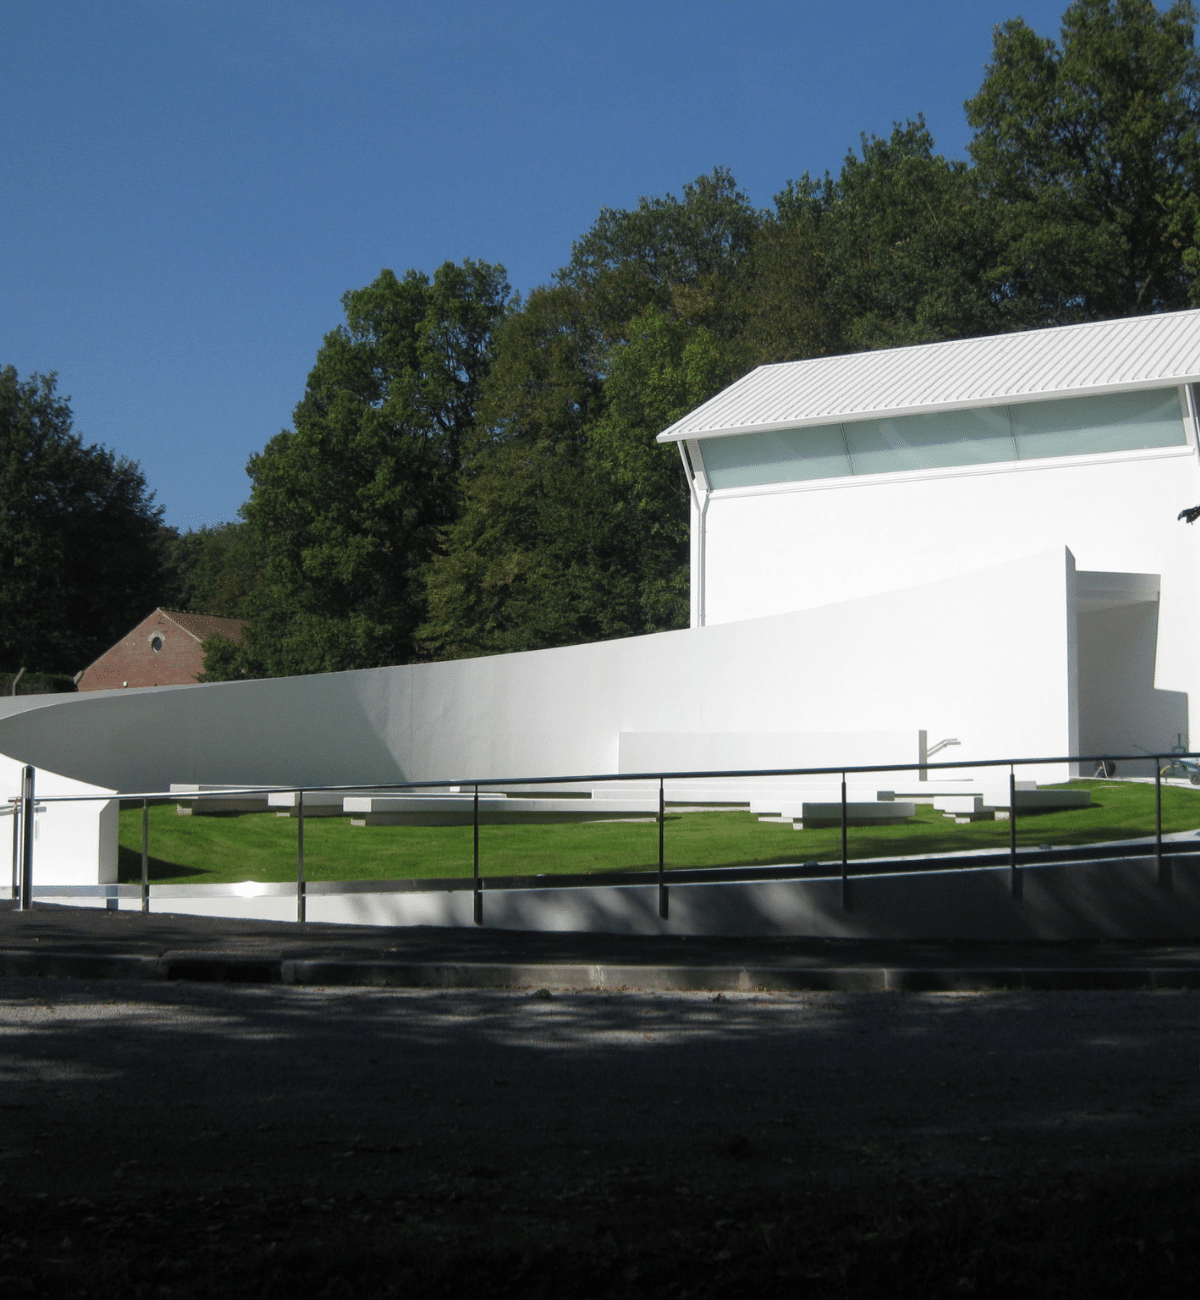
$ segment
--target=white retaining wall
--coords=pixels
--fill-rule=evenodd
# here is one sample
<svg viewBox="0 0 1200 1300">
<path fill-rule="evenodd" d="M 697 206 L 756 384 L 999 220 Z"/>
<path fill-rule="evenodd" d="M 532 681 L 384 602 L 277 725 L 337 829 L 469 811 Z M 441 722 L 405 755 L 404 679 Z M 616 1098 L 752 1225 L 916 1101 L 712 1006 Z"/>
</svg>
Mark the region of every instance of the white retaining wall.
<svg viewBox="0 0 1200 1300">
<path fill-rule="evenodd" d="M 115 800 L 96 800 L 62 803 L 41 801 L 48 795 L 100 795 L 114 792 L 41 768 L 36 772 L 33 858 L 35 885 L 96 885 L 116 882 L 118 863 L 118 806 Z M 12 873 L 14 822 L 11 800 L 20 794 L 23 762 L 0 753 L 0 806 L 6 810 L 0 821 L 0 879 L 7 885 Z"/>
</svg>

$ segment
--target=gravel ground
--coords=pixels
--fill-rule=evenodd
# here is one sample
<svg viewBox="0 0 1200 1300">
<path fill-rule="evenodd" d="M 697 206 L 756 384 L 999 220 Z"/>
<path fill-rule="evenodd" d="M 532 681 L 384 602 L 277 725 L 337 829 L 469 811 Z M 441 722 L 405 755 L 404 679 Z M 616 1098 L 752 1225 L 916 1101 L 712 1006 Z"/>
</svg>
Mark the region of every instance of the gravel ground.
<svg viewBox="0 0 1200 1300">
<path fill-rule="evenodd" d="M 796 1293 L 882 1295 L 901 1262 L 928 1295 L 1009 1292 L 1021 1266 L 1045 1281 L 1042 1294 L 1071 1294 L 1088 1266 L 1117 1288 L 1153 1282 L 1164 1295 L 1195 1265 L 1200 1104 L 1200 998 L 1187 993 L 883 994 L 694 994 L 431 992 L 0 980 L 0 1288 L 42 1294 L 450 1294 L 466 1281 L 508 1295 Z"/>
</svg>

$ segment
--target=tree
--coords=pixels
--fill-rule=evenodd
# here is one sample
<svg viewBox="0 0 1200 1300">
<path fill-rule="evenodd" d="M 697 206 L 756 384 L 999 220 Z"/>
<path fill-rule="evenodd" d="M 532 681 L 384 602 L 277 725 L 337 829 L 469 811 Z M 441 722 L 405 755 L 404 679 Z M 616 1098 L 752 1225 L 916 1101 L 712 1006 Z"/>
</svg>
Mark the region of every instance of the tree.
<svg viewBox="0 0 1200 1300">
<path fill-rule="evenodd" d="M 643 198 L 635 210 L 604 209 L 552 286 L 537 290 L 501 331 L 464 466 L 461 517 L 445 530 L 429 572 L 429 617 L 420 632 L 422 651 L 444 657 L 549 647 L 687 626 L 688 498 L 676 447 L 657 447 L 654 436 L 668 423 L 736 377 L 732 346 L 738 308 L 732 289 L 762 219 L 726 172 L 719 170 L 684 187 L 683 197 Z"/>
<path fill-rule="evenodd" d="M 738 269 L 733 292 L 738 328 L 731 342 L 731 354 L 739 359 L 741 372 L 762 365 L 845 351 L 842 315 L 836 306 L 831 264 L 821 224 L 827 188 L 805 175 L 800 182 L 791 182 L 776 199 L 776 212 L 765 221 L 756 235 L 751 252 Z"/>
<path fill-rule="evenodd" d="M 839 319 L 846 350 L 892 347 L 992 332 L 1003 326 L 997 315 L 991 260 L 995 257 L 991 215 L 979 197 L 976 181 L 968 166 L 935 153 L 934 141 L 921 117 L 895 126 L 889 138 L 863 136 L 860 157 L 849 153 L 836 183 L 824 189 L 820 228 L 827 256 L 830 304 Z"/>
<path fill-rule="evenodd" d="M 1196 12 L 1189 0 L 1178 0 L 1161 13 L 1150 0 L 1074 0 L 1064 15 L 1060 43 L 1038 36 L 1019 18 L 995 29 L 993 57 L 980 92 L 965 105 L 975 136 L 969 148 L 996 221 L 1002 245 L 996 273 L 1015 324 L 1054 324 L 1151 312 L 1186 306 L 1195 277 L 1196 193 L 1200 175 L 1200 66 L 1193 45 Z"/>
<path fill-rule="evenodd" d="M 6 664 L 50 672 L 77 673 L 156 606 L 162 577 L 162 517 L 138 465 L 98 445 L 87 445 L 73 430 L 69 400 L 55 395 L 56 377 L 33 375 L 21 382 L 14 367 L 0 368 L 0 499 L 5 503 L 0 525 L 0 655 Z"/>
<path fill-rule="evenodd" d="M 816 180 L 806 173 L 775 197 L 775 211 L 762 225 L 739 276 L 738 291 L 741 312 L 739 346 L 747 369 L 750 365 L 987 333 L 1006 326 L 997 308 L 993 220 L 969 166 L 938 155 L 922 117 L 895 126 L 888 139 L 863 135 L 860 155 L 849 151 L 839 175 Z"/>
<path fill-rule="evenodd" d="M 576 290 L 603 345 L 623 342 L 625 325 L 652 306 L 695 323 L 715 327 L 729 319 L 726 295 L 739 267 L 749 254 L 763 215 L 754 209 L 728 170 L 719 168 L 684 186 L 682 201 L 671 195 L 641 198 L 635 210 L 604 208 L 590 231 L 573 245 L 571 261 L 556 274 L 556 282 Z"/>
<path fill-rule="evenodd" d="M 616 613 L 610 590 L 597 574 L 606 568 L 603 490 L 588 474 L 586 430 L 602 405 L 602 379 L 591 363 L 598 347 L 581 293 L 562 285 L 533 291 L 523 310 L 510 317 L 497 334 L 494 365 L 486 381 L 462 473 L 462 513 L 443 533 L 441 552 L 433 559 L 428 576 L 429 618 L 419 633 L 424 654 L 440 658 L 537 648 L 602 637 Z"/>
<path fill-rule="evenodd" d="M 692 328 L 656 308 L 650 308 L 628 324 L 626 344 L 613 351 L 604 387 L 606 409 L 588 432 L 592 471 L 608 483 L 611 502 L 609 527 L 620 542 L 624 572 L 636 579 L 635 605 L 629 619 L 636 631 L 651 632 L 689 625 L 690 531 L 689 489 L 677 444 L 659 445 L 656 435 L 736 378 L 728 353 L 716 335 L 704 326 Z"/>
<path fill-rule="evenodd" d="M 343 296 L 347 322 L 326 336 L 290 429 L 281 432 L 248 465 L 253 488 L 243 513 L 261 548 L 264 585 L 250 600 L 251 622 L 244 650 L 230 663 L 205 665 L 211 673 L 273 675 L 330 671 L 407 662 L 415 655 L 414 633 L 425 614 L 424 572 L 441 530 L 457 516 L 462 445 L 472 422 L 481 382 L 490 364 L 492 333 L 505 315 L 509 290 L 502 267 L 468 261 L 443 264 L 432 277 L 411 270 L 401 279 L 386 269 L 373 284 Z"/>
<path fill-rule="evenodd" d="M 166 570 L 162 602 L 170 608 L 234 618 L 248 616 L 253 598 L 264 589 L 261 557 L 256 535 L 245 521 L 235 521 L 189 530 L 181 534 L 172 531 L 166 543 Z"/>
</svg>

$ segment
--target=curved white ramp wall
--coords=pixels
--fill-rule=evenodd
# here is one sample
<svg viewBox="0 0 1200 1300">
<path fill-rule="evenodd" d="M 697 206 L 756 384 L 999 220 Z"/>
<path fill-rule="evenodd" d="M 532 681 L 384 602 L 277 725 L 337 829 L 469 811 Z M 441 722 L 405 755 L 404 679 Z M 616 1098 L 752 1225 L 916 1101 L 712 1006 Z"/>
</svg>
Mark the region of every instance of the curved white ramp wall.
<svg viewBox="0 0 1200 1300">
<path fill-rule="evenodd" d="M 783 733 L 917 731 L 962 739 L 954 758 L 1063 755 L 1076 749 L 1073 562 L 1060 548 L 968 575 L 772 617 L 572 647 L 450 662 L 306 677 L 54 697 L 0 707 L 0 751 L 23 754 L 36 765 L 125 791 L 165 789 L 170 782 L 321 784 L 616 773 L 620 733 Z M 1034 780 L 1066 774 L 1029 771 Z"/>
</svg>

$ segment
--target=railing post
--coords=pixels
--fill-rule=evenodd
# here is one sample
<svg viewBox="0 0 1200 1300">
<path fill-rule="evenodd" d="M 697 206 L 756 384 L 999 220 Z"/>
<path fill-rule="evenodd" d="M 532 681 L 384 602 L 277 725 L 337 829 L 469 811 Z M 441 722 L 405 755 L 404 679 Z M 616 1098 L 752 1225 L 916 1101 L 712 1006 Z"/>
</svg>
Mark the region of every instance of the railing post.
<svg viewBox="0 0 1200 1300">
<path fill-rule="evenodd" d="M 850 910 L 850 902 L 848 878 L 847 790 L 846 773 L 842 772 L 841 784 L 841 905 L 843 910 Z"/>
<path fill-rule="evenodd" d="M 141 847 L 141 910 L 144 914 L 149 912 L 148 845 L 148 799 L 143 798 L 142 802 Z"/>
<path fill-rule="evenodd" d="M 665 879 L 664 850 L 665 800 L 663 779 L 660 775 L 659 800 L 657 821 L 658 827 L 658 912 L 660 919 L 664 920 L 668 919 L 669 911 L 669 902 L 668 891 Z"/>
<path fill-rule="evenodd" d="M 475 925 L 482 925 L 483 919 L 482 893 L 479 866 L 479 798 L 478 783 L 474 786 L 473 803 L 473 920 Z"/>
<path fill-rule="evenodd" d="M 32 880 L 34 828 L 34 791 L 35 781 L 34 768 L 26 764 L 22 770 L 21 809 L 21 844 L 20 867 L 19 910 L 26 911 L 32 909 Z"/>
<path fill-rule="evenodd" d="M 14 900 L 19 899 L 20 889 L 20 863 L 21 859 L 20 818 L 21 801 L 19 796 L 12 798 L 12 864 L 11 895 Z"/>
<path fill-rule="evenodd" d="M 1159 888 L 1170 891 L 1172 887 L 1172 864 L 1164 859 L 1162 841 L 1161 775 L 1160 758 L 1156 755 L 1154 759 L 1155 767 L 1155 830 L 1157 881 Z"/>
<path fill-rule="evenodd" d="M 1012 898 L 1019 900 L 1023 897 L 1023 882 L 1017 862 L 1016 830 L 1017 822 L 1017 806 L 1014 768 L 1010 764 L 1010 795 L 1009 810 L 1010 832 L 1009 838 L 1010 890 Z"/>
<path fill-rule="evenodd" d="M 297 793 L 297 815 L 298 827 L 297 850 L 297 923 L 306 923 L 306 891 L 304 849 L 304 791 L 300 789 Z"/>
</svg>

